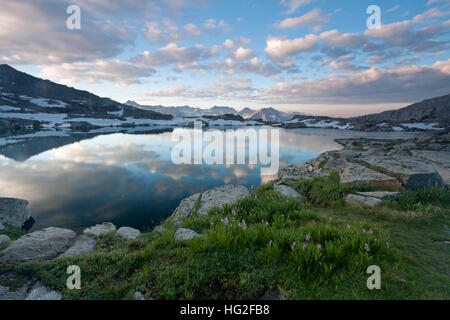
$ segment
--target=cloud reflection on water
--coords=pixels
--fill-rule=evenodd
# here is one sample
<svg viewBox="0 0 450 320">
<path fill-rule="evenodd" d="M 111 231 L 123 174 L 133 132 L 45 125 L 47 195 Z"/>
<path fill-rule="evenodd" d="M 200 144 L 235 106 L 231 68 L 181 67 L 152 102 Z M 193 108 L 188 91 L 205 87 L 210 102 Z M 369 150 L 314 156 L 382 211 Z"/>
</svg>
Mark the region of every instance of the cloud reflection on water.
<svg viewBox="0 0 450 320">
<path fill-rule="evenodd" d="M 174 144 L 169 133 L 138 135 L 112 134 L 78 142 L 41 153 L 22 163 L 0 156 L 0 196 L 18 197 L 29 200 L 36 222 L 34 229 L 50 226 L 68 227 L 78 230 L 96 223 L 111 221 L 120 226 L 125 225 L 142 229 L 149 228 L 169 215 L 183 198 L 209 188 L 227 183 L 241 184 L 249 186 L 267 182 L 269 178 L 260 176 L 260 168 L 256 166 L 234 165 L 230 166 L 186 165 L 175 166 L 170 159 L 171 148 Z M 333 130 L 314 131 L 282 130 L 280 137 L 280 164 L 284 166 L 310 159 L 325 151 L 341 148 L 334 140 L 337 136 Z"/>
</svg>

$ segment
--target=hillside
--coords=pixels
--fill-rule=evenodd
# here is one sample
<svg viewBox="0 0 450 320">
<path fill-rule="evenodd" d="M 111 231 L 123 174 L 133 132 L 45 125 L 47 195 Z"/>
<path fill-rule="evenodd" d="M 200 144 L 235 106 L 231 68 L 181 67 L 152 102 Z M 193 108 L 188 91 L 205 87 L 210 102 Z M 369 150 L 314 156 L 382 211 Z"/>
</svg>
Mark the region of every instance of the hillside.
<svg viewBox="0 0 450 320">
<path fill-rule="evenodd" d="M 297 115 L 290 121 L 283 124 L 284 128 L 323 128 L 346 129 L 365 131 L 381 131 L 385 132 L 396 131 L 415 131 L 419 130 L 430 131 L 448 131 L 450 127 L 450 95 L 439 97 L 422 101 L 398 110 L 388 111 L 380 113 L 351 118 L 341 118 L 321 117 L 305 116 Z"/>
<path fill-rule="evenodd" d="M 86 91 L 79 90 L 35 77 L 3 64 L 0 68 L 0 119 L 0 127 L 5 133 L 11 126 L 20 128 L 28 126 L 41 127 L 53 127 L 57 125 L 70 126 L 70 124 L 83 122 L 92 127 L 109 121 L 116 124 L 131 122 L 135 119 L 148 120 L 173 120 L 172 116 L 152 111 L 144 110 L 119 103 L 108 98 L 103 98 Z"/>
</svg>

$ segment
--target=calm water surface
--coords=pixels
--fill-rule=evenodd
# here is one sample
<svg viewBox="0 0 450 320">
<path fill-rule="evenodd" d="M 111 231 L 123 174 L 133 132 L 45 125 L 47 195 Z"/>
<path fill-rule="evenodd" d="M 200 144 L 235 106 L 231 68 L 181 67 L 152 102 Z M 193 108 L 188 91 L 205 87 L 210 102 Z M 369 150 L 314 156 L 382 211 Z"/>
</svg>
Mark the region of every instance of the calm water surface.
<svg viewBox="0 0 450 320">
<path fill-rule="evenodd" d="M 155 224 L 169 216 L 183 198 L 210 188 L 230 183 L 239 184 L 249 187 L 258 185 L 269 179 L 260 175 L 260 166 L 236 165 L 232 166 L 206 165 L 174 165 L 171 160 L 171 149 L 177 143 L 172 141 L 170 132 L 152 134 L 114 134 L 98 136 L 77 142 L 68 141 L 66 146 L 59 142 L 37 139 L 24 145 L 9 148 L 0 152 L 0 196 L 23 198 L 29 201 L 36 221 L 33 230 L 50 226 L 70 228 L 79 231 L 85 227 L 111 220 L 117 226 L 129 226 L 144 230 L 152 228 Z M 409 138 L 412 134 L 404 133 L 367 133 L 337 130 L 317 129 L 280 130 L 280 166 L 283 167 L 311 159 L 326 151 L 340 149 L 340 145 L 332 141 L 337 138 L 362 137 L 385 138 Z"/>
</svg>

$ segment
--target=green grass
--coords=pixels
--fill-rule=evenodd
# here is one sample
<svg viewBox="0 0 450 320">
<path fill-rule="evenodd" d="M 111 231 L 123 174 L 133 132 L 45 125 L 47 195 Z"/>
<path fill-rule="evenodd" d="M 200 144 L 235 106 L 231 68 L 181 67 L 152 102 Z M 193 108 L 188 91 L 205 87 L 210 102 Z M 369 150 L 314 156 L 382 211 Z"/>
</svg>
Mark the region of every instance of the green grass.
<svg viewBox="0 0 450 320">
<path fill-rule="evenodd" d="M 183 222 L 183 226 L 199 232 L 204 236 L 182 243 L 174 241 L 173 235 L 176 230 L 170 222 L 163 225 L 168 229 L 161 234 L 147 233 L 135 240 L 127 242 L 112 234 L 99 239 L 96 253 L 85 257 L 32 262 L 20 266 L 19 272 L 36 275 L 52 287 L 62 291 L 66 299 L 132 299 L 134 291 L 140 291 L 149 299 L 258 299 L 270 288 L 279 288 L 292 299 L 449 299 L 449 248 L 443 242 L 449 239 L 443 225 L 449 225 L 449 190 L 427 190 L 407 192 L 398 200 L 385 201 L 381 207 L 372 209 L 347 207 L 344 200 L 345 195 L 356 190 L 368 190 L 363 186 L 342 186 L 336 173 L 329 177 L 298 181 L 295 186 L 308 200 L 308 204 L 300 204 L 297 200 L 280 196 L 269 183 L 252 191 L 250 197 L 240 201 L 234 206 L 212 209 L 207 217 L 194 217 Z M 82 273 L 82 290 L 65 290 L 67 267 L 73 264 L 80 266 Z M 366 288 L 367 268 L 371 265 L 378 265 L 382 271 L 382 289 L 373 291 Z"/>
</svg>

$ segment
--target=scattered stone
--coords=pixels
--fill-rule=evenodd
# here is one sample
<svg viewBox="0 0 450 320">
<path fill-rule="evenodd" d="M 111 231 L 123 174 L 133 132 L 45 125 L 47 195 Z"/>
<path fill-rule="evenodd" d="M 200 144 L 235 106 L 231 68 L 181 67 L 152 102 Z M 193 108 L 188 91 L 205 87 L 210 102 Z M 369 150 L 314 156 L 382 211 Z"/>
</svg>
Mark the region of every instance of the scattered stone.
<svg viewBox="0 0 450 320">
<path fill-rule="evenodd" d="M 1 222 L 0 223 L 0 231 L 4 230 L 5 228 Z"/>
<path fill-rule="evenodd" d="M 201 196 L 201 192 L 197 194 L 193 195 L 181 201 L 179 205 L 174 212 L 170 218 L 170 219 L 175 220 L 180 220 L 184 218 L 189 218 L 191 215 L 200 196 Z"/>
<path fill-rule="evenodd" d="M 115 225 L 109 222 L 106 222 L 102 224 L 98 224 L 92 227 L 86 228 L 83 232 L 83 234 L 91 236 L 100 236 L 108 234 L 115 231 L 117 229 Z"/>
<path fill-rule="evenodd" d="M 49 227 L 45 229 L 34 232 L 23 236 L 14 242 L 7 248 L 0 252 L 0 263 L 13 263 L 31 260 L 39 258 L 44 259 L 51 259 L 56 257 L 70 247 L 75 240 L 76 234 L 74 231 L 66 229 Z"/>
<path fill-rule="evenodd" d="M 420 133 L 422 134 L 418 134 L 415 138 L 415 142 L 420 143 L 424 143 L 430 141 L 433 137 L 433 135 L 426 133 Z"/>
<path fill-rule="evenodd" d="M 5 244 L 3 243 L 8 243 L 12 240 L 6 235 L 0 235 L 0 245 Z"/>
<path fill-rule="evenodd" d="M 84 256 L 92 253 L 95 252 L 96 244 L 96 240 L 91 236 L 83 235 L 79 235 L 73 244 L 69 249 L 59 256 L 61 258 L 71 258 L 75 257 Z"/>
<path fill-rule="evenodd" d="M 295 190 L 292 188 L 288 186 L 284 185 L 277 185 L 273 188 L 283 196 L 297 199 L 298 200 L 302 203 L 306 203 L 306 199 Z"/>
<path fill-rule="evenodd" d="M 43 284 L 39 282 L 37 283 L 36 283 L 32 290 L 28 295 L 25 300 L 43 300 L 47 301 L 56 300 L 62 300 L 62 296 L 61 293 L 52 290 Z"/>
<path fill-rule="evenodd" d="M 282 292 L 277 288 L 272 288 L 274 289 L 270 289 L 267 291 L 265 293 L 261 299 L 261 300 L 272 301 L 284 301 L 288 300 L 288 297 Z"/>
<path fill-rule="evenodd" d="M 141 301 L 145 300 L 145 298 L 143 294 L 141 292 L 137 291 L 134 294 L 134 296 L 135 300 L 139 300 Z"/>
<path fill-rule="evenodd" d="M 183 226 L 183 222 L 179 220 L 174 223 L 174 227 L 177 228 L 177 229 L 182 227 Z"/>
<path fill-rule="evenodd" d="M 26 298 L 27 292 L 29 289 L 29 285 L 25 285 L 20 287 L 15 290 L 12 290 L 12 288 L 5 286 L 0 285 L 0 301 L 9 300 L 23 300 Z"/>
<path fill-rule="evenodd" d="M 202 195 L 200 207 L 197 213 L 198 216 L 206 216 L 209 210 L 216 207 L 219 208 L 223 207 L 225 205 L 233 205 L 239 200 L 243 199 L 249 196 L 249 192 L 247 188 L 243 186 L 235 185 L 228 185 L 224 186 L 211 189 L 203 193 Z"/>
<path fill-rule="evenodd" d="M 198 237 L 200 237 L 200 235 L 194 231 L 190 229 L 180 228 L 175 233 L 174 237 L 176 241 L 185 241 Z"/>
<path fill-rule="evenodd" d="M 161 234 L 167 230 L 167 229 L 162 226 L 158 226 L 154 228 L 154 232 Z"/>
<path fill-rule="evenodd" d="M 18 228 L 22 228 L 27 220 L 31 218 L 31 210 L 27 208 L 28 204 L 28 201 L 20 199 L 10 198 L 0 198 L 0 223 L 13 227 Z"/>
<path fill-rule="evenodd" d="M 141 235 L 141 232 L 138 230 L 133 228 L 127 227 L 120 227 L 122 228 L 118 229 L 117 233 L 127 240 L 134 239 L 135 239 Z"/>
<path fill-rule="evenodd" d="M 393 198 L 395 199 L 400 197 L 401 193 L 402 192 L 394 192 L 382 191 L 378 191 L 376 192 L 358 192 L 358 195 L 361 195 L 365 197 L 371 197 L 381 199 L 386 199 Z"/>
<path fill-rule="evenodd" d="M 364 205 L 372 208 L 382 203 L 382 200 L 376 198 L 370 197 L 366 197 L 358 195 L 351 194 L 347 196 L 346 201 L 351 204 Z"/>
</svg>

